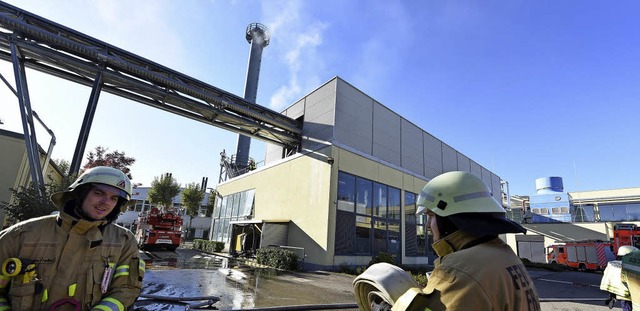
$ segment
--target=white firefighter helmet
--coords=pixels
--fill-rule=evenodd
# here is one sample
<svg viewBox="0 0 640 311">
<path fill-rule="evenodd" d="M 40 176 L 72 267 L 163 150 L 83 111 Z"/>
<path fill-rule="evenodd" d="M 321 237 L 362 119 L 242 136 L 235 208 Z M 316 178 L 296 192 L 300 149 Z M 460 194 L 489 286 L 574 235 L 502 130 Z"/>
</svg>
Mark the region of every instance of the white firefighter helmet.
<svg viewBox="0 0 640 311">
<path fill-rule="evenodd" d="M 471 173 L 459 171 L 454 171 L 442 174 L 434 178 L 425 185 L 418 197 L 417 202 L 418 207 L 417 214 L 425 212 L 428 210 L 439 216 L 445 217 L 456 214 L 463 213 L 506 213 L 501 205 L 493 196 L 491 192 L 481 179 Z"/>
<path fill-rule="evenodd" d="M 639 249 L 633 246 L 628 245 L 624 245 L 619 247 L 617 252 L 617 256 L 623 256 L 632 252 L 638 251 Z"/>
<path fill-rule="evenodd" d="M 452 171 L 437 176 L 426 184 L 417 199 L 418 210 L 416 214 L 424 213 L 428 210 L 436 215 L 436 220 L 441 233 L 449 234 L 458 229 L 477 235 L 495 235 L 505 233 L 525 233 L 526 229 L 505 217 L 505 210 L 502 206 L 493 196 L 489 189 L 480 178 L 468 172 L 458 171 Z M 438 217 L 448 219 L 455 226 L 452 226 Z"/>
<path fill-rule="evenodd" d="M 70 197 L 69 195 L 78 187 L 87 184 L 104 184 L 116 188 L 113 190 L 119 190 L 119 196 L 126 201 L 129 201 L 132 191 L 131 181 L 123 172 L 116 168 L 103 166 L 98 166 L 85 171 L 80 176 L 77 180 L 68 187 L 66 191 L 54 193 L 51 197 L 51 199 L 58 208 L 63 206 L 65 201 L 67 201 Z"/>
</svg>

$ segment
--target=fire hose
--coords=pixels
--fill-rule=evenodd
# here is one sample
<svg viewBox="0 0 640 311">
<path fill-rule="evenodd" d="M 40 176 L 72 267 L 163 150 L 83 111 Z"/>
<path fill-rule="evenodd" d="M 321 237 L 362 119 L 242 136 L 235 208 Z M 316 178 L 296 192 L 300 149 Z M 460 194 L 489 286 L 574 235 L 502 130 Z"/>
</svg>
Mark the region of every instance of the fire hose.
<svg viewBox="0 0 640 311">
<path fill-rule="evenodd" d="M 399 297 L 411 288 L 422 288 L 413 278 L 409 273 L 396 266 L 386 263 L 378 263 L 371 266 L 364 272 L 354 279 L 353 284 L 357 303 L 360 310 L 371 310 L 390 309 Z"/>
</svg>

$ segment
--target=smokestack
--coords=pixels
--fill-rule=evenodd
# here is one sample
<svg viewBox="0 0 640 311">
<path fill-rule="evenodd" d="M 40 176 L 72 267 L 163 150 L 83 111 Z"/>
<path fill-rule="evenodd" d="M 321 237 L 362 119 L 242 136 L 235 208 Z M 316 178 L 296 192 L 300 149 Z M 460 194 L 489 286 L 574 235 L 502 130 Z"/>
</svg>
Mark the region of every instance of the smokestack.
<svg viewBox="0 0 640 311">
<path fill-rule="evenodd" d="M 263 48 L 269 44 L 270 36 L 267 27 L 259 23 L 252 23 L 247 26 L 246 33 L 246 39 L 250 44 L 250 54 L 248 64 L 244 93 L 244 99 L 250 102 L 256 103 L 257 91 L 261 62 Z M 241 173 L 248 165 L 250 146 L 250 138 L 239 133 L 236 154 L 236 165 Z"/>
</svg>

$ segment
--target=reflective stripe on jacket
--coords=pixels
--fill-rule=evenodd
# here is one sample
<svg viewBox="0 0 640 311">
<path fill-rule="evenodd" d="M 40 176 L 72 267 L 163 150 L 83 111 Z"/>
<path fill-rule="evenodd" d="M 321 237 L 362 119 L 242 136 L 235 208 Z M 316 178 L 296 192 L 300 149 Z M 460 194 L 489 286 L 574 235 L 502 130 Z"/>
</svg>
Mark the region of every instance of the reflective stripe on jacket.
<svg viewBox="0 0 640 311">
<path fill-rule="evenodd" d="M 432 245 L 439 257 L 434 263 L 434 269 L 431 273 L 426 287 L 421 290 L 411 289 L 398 299 L 397 303 L 393 305 L 393 310 L 430 310 L 434 311 L 447 310 L 520 311 L 540 311 L 540 305 L 538 295 L 533 282 L 522 262 L 514 253 L 508 245 L 498 238 L 482 240 L 477 236 L 471 235 L 459 230 Z"/>
<path fill-rule="evenodd" d="M 136 239 L 130 231 L 122 227 L 102 221 L 90 221 L 77 219 L 62 211 L 58 216 L 46 216 L 19 223 L 3 231 L 0 235 L 0 263 L 11 257 L 35 261 L 36 267 L 36 276 L 39 282 L 30 281 L 25 283 L 21 275 L 12 277 L 8 286 L 2 287 L 0 279 L 0 298 L 7 298 L 13 311 L 26 310 L 46 310 L 53 304 L 63 299 L 80 304 L 82 310 L 106 310 L 123 311 L 135 302 L 141 291 L 144 268 L 144 263 L 139 257 Z M 105 294 L 100 290 L 105 269 L 110 265 L 115 268 Z"/>
</svg>

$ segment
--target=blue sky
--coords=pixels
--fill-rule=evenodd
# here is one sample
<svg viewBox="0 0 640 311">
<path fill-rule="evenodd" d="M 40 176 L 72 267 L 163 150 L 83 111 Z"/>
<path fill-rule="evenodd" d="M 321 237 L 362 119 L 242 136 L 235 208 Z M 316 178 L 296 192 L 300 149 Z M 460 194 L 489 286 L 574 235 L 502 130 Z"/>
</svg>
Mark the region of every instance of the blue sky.
<svg viewBox="0 0 640 311">
<path fill-rule="evenodd" d="M 337 75 L 510 183 L 510 194 L 534 195 L 536 177 L 562 176 L 566 192 L 639 187 L 640 166 L 638 162 L 640 128 L 637 119 L 640 114 L 640 34 L 639 3 L 634 1 L 381 1 L 317 1 L 166 1 L 13 0 L 9 3 L 223 89 L 242 97 L 250 48 L 243 35 L 247 24 L 260 21 L 272 30 L 271 44 L 264 50 L 257 102 L 278 111 L 294 102 Z M 208 177 L 212 188 L 219 178 L 219 152 L 235 153 L 237 134 L 166 113 L 103 92 L 99 103 L 87 145 L 87 152 L 99 145 L 124 152 L 138 161 L 131 167 L 134 181 L 149 186 L 154 177 L 170 171 L 181 185 Z M 32 107 L 58 138 L 52 158 L 71 160 L 91 89 L 27 70 Z M 4 85 L 0 85 L 0 128 L 21 131 L 17 100 Z M 264 160 L 264 143 L 253 139 L 250 155 L 258 161 Z M 13 70 L 8 62 L 0 62 L 0 73 L 13 82 Z M 37 139 L 46 150 L 50 136 L 39 129 Z"/>
</svg>

